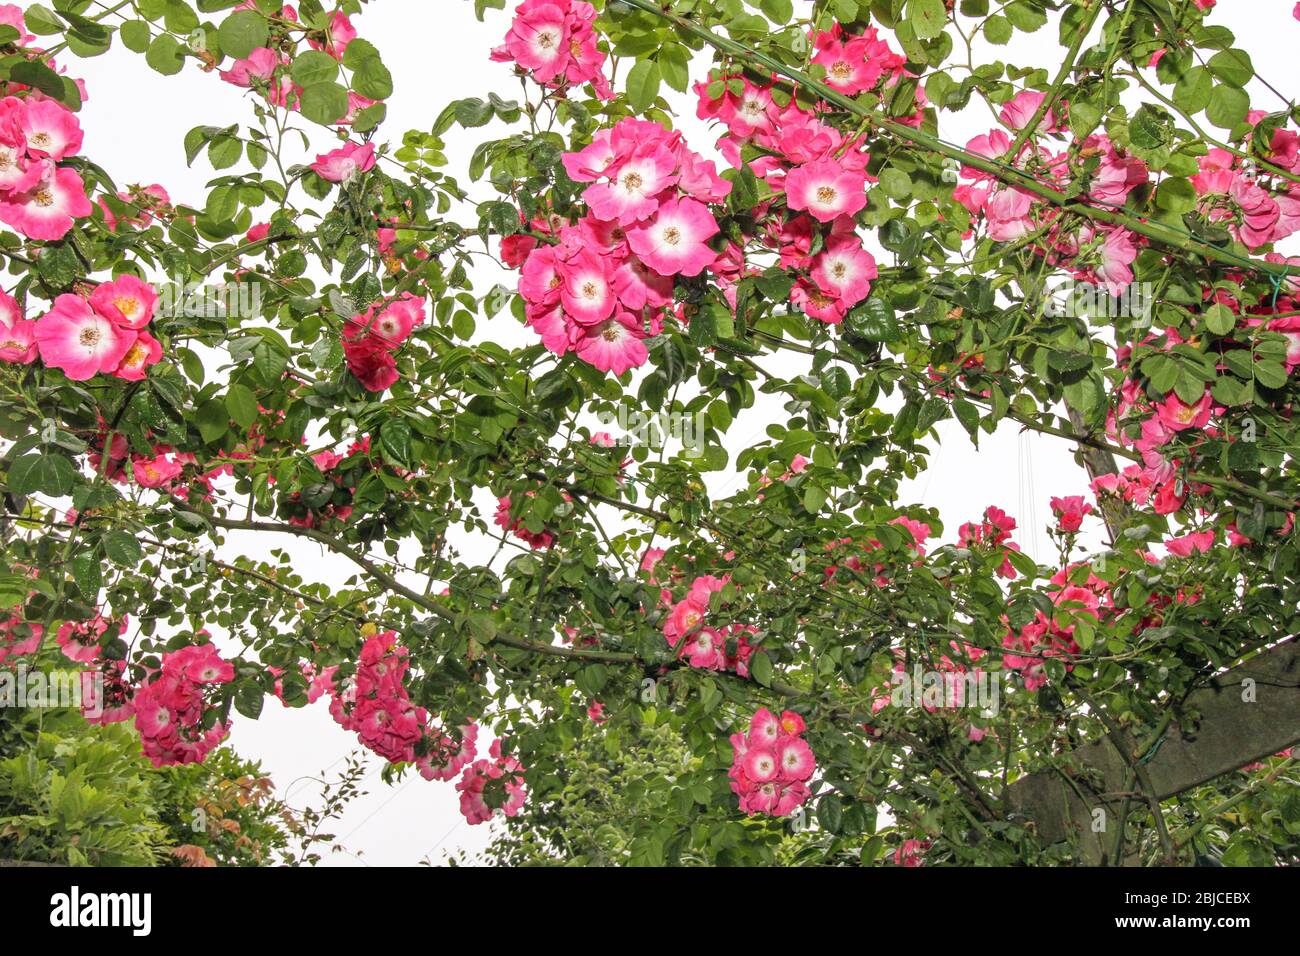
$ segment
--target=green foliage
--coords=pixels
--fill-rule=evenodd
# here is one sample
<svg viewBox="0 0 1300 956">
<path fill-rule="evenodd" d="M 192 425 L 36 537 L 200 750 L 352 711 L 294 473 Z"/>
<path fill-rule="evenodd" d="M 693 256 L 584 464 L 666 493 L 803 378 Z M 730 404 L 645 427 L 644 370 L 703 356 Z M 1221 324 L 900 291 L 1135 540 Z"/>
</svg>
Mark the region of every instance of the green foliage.
<svg viewBox="0 0 1300 956">
<path fill-rule="evenodd" d="M 531 801 L 487 853 L 491 862 L 637 864 L 890 863 L 904 839 L 925 841 L 927 863 L 1086 862 L 1079 840 L 1047 846 L 1030 820 L 1005 812 L 1003 788 L 1038 773 L 1054 780 L 1071 749 L 1111 736 L 1103 713 L 1138 741 L 1198 723 L 1181 705 L 1216 672 L 1300 631 L 1292 332 L 1267 322 L 1292 281 L 1266 244 L 1244 245 L 1235 207 L 1194 180 L 1211 149 L 1252 164 L 1270 189 L 1295 188 L 1271 142 L 1297 116 L 1290 102 L 1259 115 L 1252 57 L 1191 3 L 1147 0 L 1102 4 L 917 0 L 617 0 L 594 21 L 615 95 L 525 82 L 518 100 L 462 89 L 428 127 L 385 139 L 381 101 L 340 126 L 356 97 L 387 99 L 395 81 L 374 44 L 356 38 L 339 59 L 322 50 L 332 9 L 303 3 L 298 23 L 281 19 L 278 6 L 135 0 L 115 18 L 76 2 L 29 5 L 28 28 L 77 57 L 103 55 L 115 38 L 160 75 L 227 68 L 261 46 L 283 52 L 284 108 L 254 79 L 242 119 L 197 116 L 182 145 L 187 163 L 212 171 L 203 194 L 167 202 L 116 183 L 87 156 L 68 161 L 103 207 L 54 242 L 0 233 L 7 283 L 31 318 L 111 275 L 169 276 L 183 301 L 150 323 L 165 356 L 140 380 L 75 381 L 43 363 L 0 365 L 4 642 L 45 633 L 104 609 L 133 618 L 132 642 L 107 634 L 100 648 L 137 682 L 206 626 L 242 650 L 208 717 L 258 717 L 277 680 L 287 706 L 307 706 L 303 662 L 351 677 L 364 639 L 391 628 L 409 651 L 409 694 L 447 729 L 482 720 L 526 766 Z M 868 153 L 866 203 L 853 226 L 882 254 L 870 294 L 830 326 L 792 304 L 810 277 L 759 239 L 791 200 L 760 172 L 773 150 L 742 142 L 712 250 L 747 247 L 746 269 L 677 277 L 672 314 L 646 341 L 646 365 L 617 377 L 535 341 L 509 349 L 527 308 L 509 285 L 475 286 L 483 258 L 550 244 L 586 207 L 561 158 L 628 116 L 673 126 L 681 95 L 733 96 L 770 81 L 775 109 L 800 107 Z M 0 852 L 20 859 L 141 865 L 175 861 L 174 849 L 232 866 L 315 858 L 315 833 L 358 790 L 348 775 L 325 810 L 283 827 L 255 768 L 218 754 L 204 767 L 155 772 L 142 763 L 131 727 L 92 728 L 65 712 L 0 726 Z M 1158 456 L 1174 478 L 1139 501 L 1101 500 L 1110 546 L 1088 552 L 1071 530 L 1054 534 L 1060 553 L 1043 563 L 956 530 L 900 490 L 937 461 L 936 437 L 1025 428 L 1081 444 L 1093 478 L 1144 459 L 1134 406 L 1210 395 L 1213 426 L 1172 429 Z M 1272 763 L 1170 797 L 1165 834 L 1137 801 L 1108 853 L 1147 862 L 1294 862 L 1298 821 L 1291 766 Z M 740 813 L 728 783 L 730 738 L 761 706 L 800 714 L 818 763 L 804 828 Z M 898 663 L 934 669 L 966 652 L 1009 688 L 998 713 L 876 706 Z M 747 636 L 747 668 L 708 672 L 687 666 L 664 637 L 665 608 L 701 575 L 724 577 L 707 614 Z M 1133 239 L 1132 282 L 1152 292 L 1149 313 L 1123 312 L 1076 289 L 1063 309 L 1048 281 L 1067 276 L 1051 230 L 1068 231 L 1091 270 L 1112 227 Z M 838 23 L 851 34 L 873 27 L 906 57 L 906 72 L 852 97 L 835 93 L 807 38 Z M 427 317 L 391 355 L 395 381 L 368 389 L 349 361 L 360 318 L 408 294 L 427 304 Z M 946 114 L 967 109 L 994 116 L 1026 90 L 1047 94 L 1036 129 L 1009 130 L 1007 156 L 978 155 L 942 138 Z M 996 241 L 953 189 L 974 171 L 1034 198 L 1038 218 L 1022 238 Z M 336 183 L 285 159 L 287 142 L 329 151 L 343 134 L 375 146 L 376 163 Z M 0 78 L 82 108 L 74 82 L 16 48 L 0 36 Z M 1043 685 L 1030 690 L 1003 643 L 1034 624 L 1070 633 L 1073 649 L 1042 661 Z M 617 421 L 691 421 L 691 447 L 607 446 L 593 435 Z M 185 456 L 178 494 L 145 488 L 119 466 L 149 460 L 162 445 Z M 1093 197 L 1107 153 L 1141 166 L 1142 181 L 1113 202 Z M 1163 540 L 1199 530 L 1243 539 L 1183 558 L 1148 559 Z M 356 569 L 328 580 L 279 545 L 295 535 Z M 1002 55 L 1032 33 L 1037 63 L 975 62 L 967 44 L 981 36 Z M 454 137 L 470 137 L 474 202 L 446 161 Z M 196 285 L 235 296 L 233 310 L 184 299 Z M 1065 584 L 1103 598 L 1104 614 L 1062 596 Z M 505 26 L 502 0 L 475 0 L 478 17 Z M 499 539 L 499 553 L 479 562 L 463 542 Z M 243 553 L 229 534 L 258 534 L 268 545 Z M 929 525 L 924 554 L 899 518 Z M 610 720 L 596 726 L 581 711 L 598 698 Z M 654 577 L 640 568 L 651 548 L 665 551 Z M 820 256 L 829 235 L 815 227 L 807 255 Z"/>
<path fill-rule="evenodd" d="M 141 754 L 139 736 L 132 723 L 89 724 L 75 708 L 27 708 L 6 706 L 0 728 L 0 860 L 85 866 L 266 865 L 276 861 L 300 823 L 271 795 L 272 785 L 257 765 L 243 760 L 226 747 L 213 752 L 204 763 L 155 769 Z M 57 662 L 48 662 L 40 673 L 56 673 Z M 75 681 L 75 671 L 61 672 Z"/>
<path fill-rule="evenodd" d="M 122 725 L 88 726 L 77 713 L 64 713 L 47 721 L 43 728 L 19 735 L 25 721 L 5 727 L 0 766 L 0 856 L 13 860 L 74 865 L 147 866 L 165 863 L 171 843 L 166 828 L 158 818 L 155 785 L 147 762 L 140 756 L 135 730 Z"/>
<path fill-rule="evenodd" d="M 815 836 L 787 833 L 783 824 L 738 823 L 728 808 L 718 805 L 714 788 L 701 773 L 701 760 L 669 723 L 630 728 L 607 728 L 590 722 L 574 727 L 575 744 L 557 754 L 544 786 L 534 794 L 522 815 L 510 819 L 481 857 L 481 862 L 512 866 L 555 866 L 769 865 L 792 860 Z"/>
</svg>

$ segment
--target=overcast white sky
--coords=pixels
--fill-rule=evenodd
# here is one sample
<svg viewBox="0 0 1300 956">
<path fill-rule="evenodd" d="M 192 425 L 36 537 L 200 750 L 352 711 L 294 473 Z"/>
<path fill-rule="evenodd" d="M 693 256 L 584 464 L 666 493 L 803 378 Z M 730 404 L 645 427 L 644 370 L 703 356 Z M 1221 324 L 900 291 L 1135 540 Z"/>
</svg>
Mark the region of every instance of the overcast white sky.
<svg viewBox="0 0 1300 956">
<path fill-rule="evenodd" d="M 86 133 L 83 153 L 107 169 L 119 184 L 161 182 L 175 200 L 202 205 L 212 170 L 201 160 L 187 169 L 181 139 L 195 125 L 223 126 L 252 119 L 242 92 L 189 63 L 181 75 L 163 78 L 148 68 L 142 58 L 116 45 L 109 54 L 92 60 L 65 59 L 70 73 L 86 78 L 90 98 L 80 117 Z M 408 128 L 428 130 L 448 100 L 495 91 L 506 99 L 518 98 L 520 89 L 508 66 L 488 61 L 488 50 L 500 42 L 511 19 L 508 11 L 489 11 L 485 24 L 475 21 L 470 0 L 378 0 L 354 21 L 361 35 L 378 45 L 397 86 L 379 139 L 397 142 Z M 949 542 L 962 521 L 979 516 L 987 505 L 998 504 L 1018 520 L 1021 546 L 1042 561 L 1054 552 L 1041 526 L 1050 518 L 1050 496 L 1086 493 L 1087 480 L 1063 441 L 1002 429 L 974 450 L 961 427 L 950 421 L 939 428 L 944 442 L 928 472 L 906 486 L 902 500 L 939 508 Z M 371 758 L 367 795 L 353 803 L 339 824 L 331 828 L 351 853 L 328 858 L 327 863 L 408 865 L 461 848 L 471 855 L 488 842 L 488 826 L 468 826 L 459 813 L 452 783 L 429 783 L 413 775 L 389 788 L 377 777 L 383 761 Z M 315 798 L 314 784 L 299 777 L 337 774 L 358 743 L 331 720 L 322 701 L 306 709 L 287 710 L 271 699 L 257 722 L 239 718 L 230 741 L 243 756 L 260 759 L 293 805 Z M 1251 54 L 1257 71 L 1284 93 L 1291 94 L 1300 26 L 1291 16 L 1293 0 L 1222 0 L 1212 17 L 1237 33 L 1237 45 Z M 353 566 L 297 539 L 268 541 L 232 536 L 231 545 L 257 557 L 273 546 L 291 550 L 299 574 L 328 583 L 350 576 Z M 976 49 L 976 61 L 998 59 L 1055 69 L 1061 58 L 1053 24 L 1032 36 L 1018 34 L 1010 47 Z M 768 421 L 785 421 L 779 402 L 767 401 L 742 416 L 730 431 L 732 453 L 760 439 Z M 490 128 L 448 133 L 450 171 L 463 181 L 473 145 L 500 129 Z M 989 128 L 988 112 L 981 109 L 956 118 L 943 114 L 940 130 L 945 139 L 961 142 Z M 513 345 L 533 340 L 505 311 L 492 321 L 479 323 L 478 336 Z M 707 153 L 716 137 L 694 118 L 693 104 L 680 105 L 680 124 L 694 148 Z M 1253 106 L 1278 109 L 1278 100 L 1257 82 L 1251 88 Z M 466 542 L 466 559 L 488 559 L 492 542 Z M 726 473 L 710 482 L 714 495 L 723 494 L 732 482 Z M 316 131 L 312 152 L 332 148 L 326 132 Z M 503 277 L 486 272 L 475 278 L 484 292 Z M 782 374 L 792 368 L 771 357 L 765 361 Z M 480 738 L 484 750 L 492 735 L 486 728 Z M 707 68 L 701 60 L 693 78 Z"/>
</svg>

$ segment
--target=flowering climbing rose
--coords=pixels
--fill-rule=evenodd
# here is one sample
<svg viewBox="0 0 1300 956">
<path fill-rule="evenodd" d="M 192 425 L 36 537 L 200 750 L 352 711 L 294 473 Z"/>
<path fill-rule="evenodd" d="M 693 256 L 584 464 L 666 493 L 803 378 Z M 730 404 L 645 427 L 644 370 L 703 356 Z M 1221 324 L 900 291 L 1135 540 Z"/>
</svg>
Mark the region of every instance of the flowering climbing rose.
<svg viewBox="0 0 1300 956">
<path fill-rule="evenodd" d="M 801 737 L 806 727 L 803 718 L 788 710 L 778 716 L 763 707 L 753 715 L 746 733 L 732 734 L 733 764 L 729 773 L 732 791 L 740 797 L 740 809 L 750 815 L 788 816 L 812 795 L 807 785 L 817 767 L 811 748 Z"/>
</svg>

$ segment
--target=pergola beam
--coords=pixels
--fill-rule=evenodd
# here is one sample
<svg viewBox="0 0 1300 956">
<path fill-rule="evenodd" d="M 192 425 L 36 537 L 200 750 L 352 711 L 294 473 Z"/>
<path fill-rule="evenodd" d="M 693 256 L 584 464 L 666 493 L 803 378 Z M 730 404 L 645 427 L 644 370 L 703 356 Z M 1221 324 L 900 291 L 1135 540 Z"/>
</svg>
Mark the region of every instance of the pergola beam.
<svg viewBox="0 0 1300 956">
<path fill-rule="evenodd" d="M 1192 729 L 1182 730 L 1175 721 L 1151 752 L 1144 766 L 1156 800 L 1166 799 L 1300 742 L 1300 641 L 1293 637 L 1220 674 L 1185 700 L 1179 709 L 1194 718 Z M 1094 832 L 1098 818 L 1107 826 L 1120 819 L 1121 797 L 1102 797 L 1131 790 L 1131 765 L 1149 755 L 1137 753 L 1121 754 L 1109 738 L 1082 747 L 1067 755 L 1057 769 L 1037 772 L 1012 784 L 1006 793 L 1009 809 L 1032 820 L 1038 836 L 1050 845 L 1076 835 L 1085 861 L 1099 864 L 1108 850 L 1105 830 Z M 1106 816 L 1094 813 L 1100 807 Z"/>
</svg>

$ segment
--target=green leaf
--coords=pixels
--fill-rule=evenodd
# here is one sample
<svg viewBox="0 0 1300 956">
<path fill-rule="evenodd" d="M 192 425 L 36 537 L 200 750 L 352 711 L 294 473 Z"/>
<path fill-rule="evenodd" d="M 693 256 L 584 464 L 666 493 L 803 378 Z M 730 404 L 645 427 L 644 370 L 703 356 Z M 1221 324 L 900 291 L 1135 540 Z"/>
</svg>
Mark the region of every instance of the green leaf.
<svg viewBox="0 0 1300 956">
<path fill-rule="evenodd" d="M 973 440 L 977 440 L 980 420 L 980 412 L 978 406 L 964 400 L 958 399 L 953 402 L 953 411 L 955 416 L 965 429 Z"/>
<path fill-rule="evenodd" d="M 828 793 L 819 800 L 817 807 L 817 818 L 819 823 L 823 828 L 831 833 L 839 833 L 843 820 L 843 800 L 838 794 Z"/>
<path fill-rule="evenodd" d="M 1205 109 L 1209 102 L 1214 88 L 1213 77 L 1205 67 L 1195 66 L 1188 69 L 1179 79 L 1174 87 L 1173 100 L 1178 108 L 1193 115 Z"/>
<path fill-rule="evenodd" d="M 220 128 L 209 126 L 200 126 L 191 129 L 184 138 L 183 143 L 186 155 L 187 165 L 192 165 L 193 161 L 216 134 L 220 132 Z"/>
<path fill-rule="evenodd" d="M 457 337 L 467 341 L 472 338 L 476 327 L 474 316 L 466 310 L 459 310 L 452 316 L 452 330 Z"/>
<path fill-rule="evenodd" d="M 895 86 L 888 99 L 888 111 L 891 116 L 900 117 L 914 112 L 918 87 L 918 82 L 914 79 L 908 79 L 900 82 Z"/>
<path fill-rule="evenodd" d="M 1058 350 L 1052 350 L 1048 355 L 1048 366 L 1059 372 L 1075 372 L 1092 367 L 1093 357 L 1087 353 Z"/>
<path fill-rule="evenodd" d="M 262 711 L 265 695 L 261 687 L 250 680 L 239 685 L 234 697 L 234 706 L 238 713 L 251 719 L 257 719 Z"/>
<path fill-rule="evenodd" d="M 1213 397 L 1218 402 L 1225 405 L 1241 405 L 1250 403 L 1254 396 L 1253 382 L 1243 382 L 1231 376 L 1222 376 L 1215 381 L 1212 390 Z"/>
<path fill-rule="evenodd" d="M 1207 62 L 1208 69 L 1214 76 L 1235 87 L 1243 87 L 1255 76 L 1251 57 L 1245 51 L 1238 49 L 1227 49 L 1217 53 Z"/>
<path fill-rule="evenodd" d="M 888 167 L 881 171 L 879 178 L 881 188 L 890 198 L 900 202 L 907 200 L 912 194 L 912 183 L 910 178 L 905 172 L 893 167 Z"/>
<path fill-rule="evenodd" d="M 882 296 L 876 295 L 849 313 L 845 321 L 845 327 L 847 331 L 865 340 L 875 342 L 897 342 L 902 336 L 902 331 L 894 310 Z"/>
<path fill-rule="evenodd" d="M 73 557 L 71 563 L 73 576 L 78 588 L 88 600 L 95 601 L 102 586 L 102 573 L 100 561 L 95 554 L 84 551 Z"/>
<path fill-rule="evenodd" d="M 227 410 L 231 418 L 242 427 L 246 429 L 252 426 L 258 417 L 258 407 L 256 398 L 250 388 L 238 383 L 230 385 L 225 401 Z"/>
<path fill-rule="evenodd" d="M 917 417 L 916 426 L 916 434 L 923 434 L 938 422 L 946 418 L 949 410 L 948 404 L 944 399 L 936 397 L 927 399 L 920 407 Z"/>
<path fill-rule="evenodd" d="M 337 79 L 339 70 L 338 63 L 332 56 L 320 51 L 308 50 L 298 55 L 292 63 L 291 76 L 299 86 L 306 87 L 321 83 L 328 83 Z"/>
<path fill-rule="evenodd" d="M 793 16 L 793 5 L 792 0 L 760 0 L 759 6 L 767 17 L 775 23 L 780 24 L 787 24 Z"/>
<path fill-rule="evenodd" d="M 1088 650 L 1093 644 L 1095 640 L 1096 625 L 1094 620 L 1086 615 L 1079 615 L 1074 620 L 1073 638 L 1082 650 Z"/>
<path fill-rule="evenodd" d="M 222 22 L 218 30 L 218 39 L 222 52 L 237 59 L 243 59 L 249 56 L 254 49 L 266 46 L 269 35 L 268 23 L 261 14 L 251 10 L 242 10 L 233 14 Z"/>
<path fill-rule="evenodd" d="M 7 484 L 10 491 L 19 494 L 41 493 L 53 497 L 63 497 L 70 493 L 76 485 L 80 476 L 71 461 L 63 455 L 51 453 L 24 455 L 13 462 L 8 471 Z"/>
<path fill-rule="evenodd" d="M 1033 558 L 1025 554 L 1018 552 L 1006 552 L 1006 554 L 1017 571 L 1025 578 L 1032 581 L 1038 575 L 1038 568 Z"/>
<path fill-rule="evenodd" d="M 593 663 L 583 668 L 575 678 L 575 685 L 584 693 L 591 697 L 598 695 L 604 688 L 608 682 L 609 676 L 609 670 L 607 666 L 601 663 Z"/>
<path fill-rule="evenodd" d="M 213 442 L 225 435 L 229 427 L 231 417 L 225 404 L 215 398 L 206 402 L 198 408 L 195 418 L 201 435 L 205 442 Z"/>
<path fill-rule="evenodd" d="M 476 128 L 487 124 L 493 118 L 494 112 L 490 104 L 478 98 L 466 98 L 452 103 L 450 107 L 458 123 L 462 126 L 468 128 Z"/>
<path fill-rule="evenodd" d="M 136 53 L 146 53 L 151 40 L 151 32 L 148 22 L 141 20 L 129 20 L 122 24 L 119 30 L 122 41 L 126 47 Z"/>
<path fill-rule="evenodd" d="M 399 417 L 390 419 L 383 424 L 380 431 L 381 445 L 384 451 L 398 464 L 404 467 L 409 467 L 411 463 L 411 426 L 407 419 Z"/>
<path fill-rule="evenodd" d="M 1173 389 L 1180 373 L 1179 365 L 1163 355 L 1155 355 L 1144 360 L 1141 367 L 1142 371 L 1148 378 L 1153 388 L 1158 392 L 1166 394 Z"/>
<path fill-rule="evenodd" d="M 1280 389 L 1286 386 L 1288 379 L 1286 368 L 1282 363 L 1274 361 L 1261 361 L 1254 364 L 1254 373 L 1256 380 L 1266 387 L 1272 389 Z"/>
<path fill-rule="evenodd" d="M 45 249 L 37 263 L 36 273 L 49 285 L 59 288 L 67 287 L 84 274 L 81 262 L 74 247 L 66 242 Z"/>
<path fill-rule="evenodd" d="M 353 68 L 352 87 L 358 94 L 374 100 L 383 100 L 392 95 L 394 87 L 390 71 L 376 56 L 361 61 Z M 350 53 L 358 41 L 354 40 L 349 46 L 347 52 Z"/>
<path fill-rule="evenodd" d="M 1228 307 L 1220 303 L 1216 303 L 1206 310 L 1201 319 L 1211 332 L 1217 335 L 1227 335 L 1236 327 L 1236 317 Z"/>
<path fill-rule="evenodd" d="M 1189 405 L 1195 404 L 1202 398 L 1205 391 L 1205 383 L 1203 379 L 1184 368 L 1175 381 L 1174 390 L 1178 397 L 1185 403 Z"/>
<path fill-rule="evenodd" d="M 1215 87 L 1210 97 L 1206 112 L 1207 119 L 1215 126 L 1224 129 L 1231 129 L 1244 122 L 1249 110 L 1249 97 L 1244 91 L 1235 87 L 1221 85 Z"/>
<path fill-rule="evenodd" d="M 9 74 L 11 79 L 24 85 L 33 87 L 48 95 L 61 99 L 64 91 L 64 84 L 59 75 L 39 60 L 25 60 L 15 63 L 12 67 Z"/>
<path fill-rule="evenodd" d="M 139 564 L 143 556 L 142 548 L 139 542 L 133 535 L 121 530 L 113 530 L 107 533 L 103 540 L 105 554 L 111 560 L 120 566 L 127 567 L 133 567 Z"/>
<path fill-rule="evenodd" d="M 1176 215 L 1180 215 L 1194 208 L 1197 201 L 1195 190 L 1190 181 L 1184 178 L 1170 178 L 1161 182 L 1156 191 L 1156 203 L 1159 208 L 1166 210 Z"/>
<path fill-rule="evenodd" d="M 1016 28 L 1024 32 L 1033 32 L 1039 29 L 1049 21 L 1040 3 L 1034 3 L 1027 0 L 1014 0 L 1004 8 L 1004 12 Z"/>
<path fill-rule="evenodd" d="M 49 35 L 61 33 L 65 29 L 64 24 L 52 10 L 38 3 L 29 5 L 23 12 L 23 16 L 27 29 L 35 35 Z"/>
<path fill-rule="evenodd" d="M 31 589 L 31 580 L 24 575 L 0 574 L 0 608 L 7 609 L 12 608 L 25 602 Z"/>
<path fill-rule="evenodd" d="M 1140 149 L 1154 150 L 1167 145 L 1172 141 L 1174 133 L 1174 124 L 1172 116 L 1161 107 L 1151 104 L 1143 104 L 1134 114 L 1129 125 L 1130 140 L 1134 146 Z"/>
<path fill-rule="evenodd" d="M 387 106 L 383 103 L 377 103 L 360 110 L 356 113 L 352 123 L 352 130 L 357 133 L 364 133 L 374 129 L 383 122 L 387 115 Z"/>
<path fill-rule="evenodd" d="M 289 354 L 286 346 L 281 342 L 266 339 L 258 344 L 253 351 L 253 367 L 258 376 L 268 388 L 278 385 L 288 364 Z"/>
<path fill-rule="evenodd" d="M 627 80 L 627 95 L 630 107 L 636 112 L 643 112 L 652 106 L 658 94 L 661 80 L 661 72 L 657 63 L 647 60 L 643 60 L 636 63 L 629 72 Z"/>
<path fill-rule="evenodd" d="M 660 51 L 657 61 L 660 67 L 663 79 L 671 88 L 680 92 L 685 92 L 689 89 L 690 75 L 689 71 L 690 57 L 690 51 L 685 47 L 675 43 L 665 45 Z"/>
<path fill-rule="evenodd" d="M 333 125 L 345 116 L 348 110 L 348 101 L 347 92 L 339 83 L 325 82 L 303 88 L 300 98 L 300 110 L 307 119 L 322 125 Z"/>
<path fill-rule="evenodd" d="M 199 27 L 199 18 L 186 0 L 167 0 L 164 16 L 164 24 L 168 31 L 180 35 L 188 35 Z"/>
<path fill-rule="evenodd" d="M 987 18 L 984 22 L 984 36 L 991 44 L 1003 45 L 1009 42 L 1014 32 L 1012 24 L 1004 16 L 994 15 Z"/>
<path fill-rule="evenodd" d="M 238 185 L 224 185 L 215 187 L 209 194 L 205 206 L 205 212 L 212 221 L 218 223 L 226 221 L 234 217 L 238 210 L 240 195 Z"/>
<path fill-rule="evenodd" d="M 942 34 L 947 23 L 947 14 L 943 0 L 909 0 L 907 11 L 908 20 L 918 38 L 926 40 L 935 38 Z"/>
<path fill-rule="evenodd" d="M 162 75 L 173 75 L 180 72 L 184 64 L 184 47 L 169 34 L 160 34 L 150 43 L 145 57 L 147 64 Z"/>
<path fill-rule="evenodd" d="M 1084 99 L 1070 103 L 1068 118 L 1070 127 L 1079 138 L 1084 137 L 1093 131 L 1101 121 L 1101 110 L 1094 104 Z"/>
<path fill-rule="evenodd" d="M 728 462 L 728 451 L 720 445 L 711 445 L 704 447 L 702 455 L 697 459 L 699 471 L 716 471 L 724 469 Z"/>
<path fill-rule="evenodd" d="M 749 662 L 749 670 L 752 677 L 762 686 L 771 686 L 774 674 L 774 669 L 770 658 L 766 652 L 759 650 L 752 655 Z"/>
<path fill-rule="evenodd" d="M 498 632 L 496 621 L 490 615 L 483 613 L 475 613 L 468 616 L 466 622 L 467 626 L 475 640 L 482 644 L 487 644 L 494 641 Z"/>
<path fill-rule="evenodd" d="M 844 368 L 837 366 L 832 366 L 825 371 L 821 377 L 823 391 L 830 396 L 838 401 L 846 396 L 852 388 L 852 383 L 849 375 Z"/>
<path fill-rule="evenodd" d="M 210 142 L 208 148 L 208 158 L 214 169 L 218 170 L 228 168 L 236 164 L 243 154 L 243 141 L 233 136 L 219 136 Z"/>
</svg>

